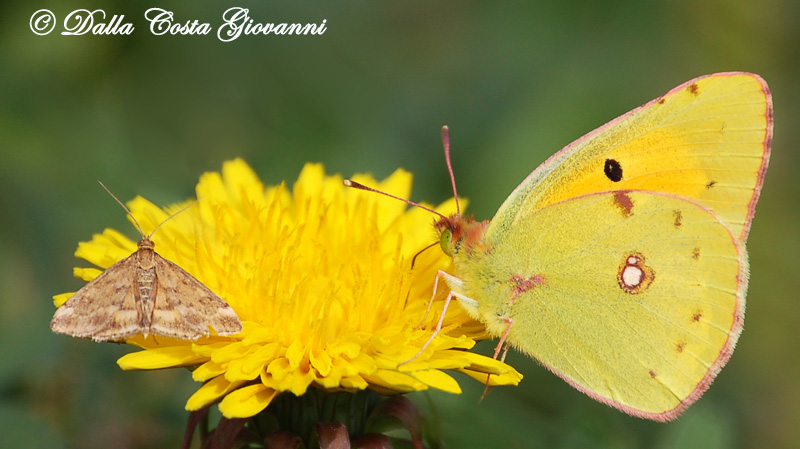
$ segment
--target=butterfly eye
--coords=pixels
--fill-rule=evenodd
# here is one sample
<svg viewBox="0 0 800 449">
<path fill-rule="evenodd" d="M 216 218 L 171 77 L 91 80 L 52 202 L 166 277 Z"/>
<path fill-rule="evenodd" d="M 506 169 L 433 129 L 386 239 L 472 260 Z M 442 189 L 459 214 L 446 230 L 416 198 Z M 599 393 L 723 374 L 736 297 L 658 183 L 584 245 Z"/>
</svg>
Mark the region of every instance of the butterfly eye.
<svg viewBox="0 0 800 449">
<path fill-rule="evenodd" d="M 452 232 L 450 229 L 444 229 L 440 235 L 440 245 L 444 253 L 452 258 L 453 255 L 451 250 Z"/>
</svg>

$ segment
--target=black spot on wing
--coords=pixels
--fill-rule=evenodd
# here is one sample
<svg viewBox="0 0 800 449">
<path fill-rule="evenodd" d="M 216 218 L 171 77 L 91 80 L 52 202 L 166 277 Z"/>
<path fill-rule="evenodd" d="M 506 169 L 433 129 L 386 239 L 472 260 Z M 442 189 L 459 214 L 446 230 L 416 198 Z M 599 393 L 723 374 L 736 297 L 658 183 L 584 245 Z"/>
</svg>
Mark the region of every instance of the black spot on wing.
<svg viewBox="0 0 800 449">
<path fill-rule="evenodd" d="M 621 166 L 619 162 L 613 159 L 606 159 L 604 166 L 604 173 L 608 179 L 614 182 L 618 182 L 622 180 L 623 176 L 623 171 Z"/>
</svg>

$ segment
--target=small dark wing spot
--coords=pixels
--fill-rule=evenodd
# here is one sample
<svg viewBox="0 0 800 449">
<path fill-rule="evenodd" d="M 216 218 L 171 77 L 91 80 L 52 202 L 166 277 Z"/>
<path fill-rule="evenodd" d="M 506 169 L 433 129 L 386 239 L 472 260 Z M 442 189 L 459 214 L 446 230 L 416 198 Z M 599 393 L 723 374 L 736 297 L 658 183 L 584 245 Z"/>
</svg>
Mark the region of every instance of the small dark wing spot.
<svg viewBox="0 0 800 449">
<path fill-rule="evenodd" d="M 678 353 L 682 353 L 684 351 L 686 344 L 685 342 L 680 342 L 676 344 L 676 349 Z"/>
<path fill-rule="evenodd" d="M 695 247 L 693 250 L 692 257 L 695 260 L 699 260 L 700 255 L 701 251 L 699 247 Z"/>
<path fill-rule="evenodd" d="M 508 280 L 513 285 L 511 302 L 515 301 L 522 294 L 538 286 L 546 285 L 546 281 L 544 275 L 535 275 L 526 279 L 518 275 L 514 275 Z"/>
<path fill-rule="evenodd" d="M 661 97 L 663 98 L 660 98 L 657 102 L 658 104 L 663 105 L 665 102 L 665 98 Z"/>
<path fill-rule="evenodd" d="M 699 94 L 699 88 L 696 83 L 693 83 L 687 87 L 688 92 L 696 96 Z"/>
<path fill-rule="evenodd" d="M 633 215 L 632 210 L 634 206 L 632 199 L 627 195 L 626 191 L 618 191 L 614 193 L 614 203 L 620 211 L 624 217 L 629 217 Z"/>
<path fill-rule="evenodd" d="M 623 177 L 623 173 L 622 168 L 619 162 L 613 159 L 606 159 L 604 166 L 604 172 L 607 178 L 613 182 L 617 182 L 621 181 Z"/>
<path fill-rule="evenodd" d="M 673 211 L 674 219 L 674 227 L 678 228 L 683 225 L 682 224 L 682 212 L 679 210 L 675 210 Z"/>
<path fill-rule="evenodd" d="M 705 187 L 710 190 L 712 188 L 717 184 L 717 181 L 713 180 L 709 182 L 708 182 Z"/>
<path fill-rule="evenodd" d="M 655 371 L 651 370 L 649 370 L 649 374 L 651 377 L 652 378 L 656 378 L 658 375 Z"/>
<path fill-rule="evenodd" d="M 695 312 L 692 317 L 692 321 L 697 322 L 699 322 L 702 316 L 702 314 L 700 310 L 699 310 Z"/>
</svg>

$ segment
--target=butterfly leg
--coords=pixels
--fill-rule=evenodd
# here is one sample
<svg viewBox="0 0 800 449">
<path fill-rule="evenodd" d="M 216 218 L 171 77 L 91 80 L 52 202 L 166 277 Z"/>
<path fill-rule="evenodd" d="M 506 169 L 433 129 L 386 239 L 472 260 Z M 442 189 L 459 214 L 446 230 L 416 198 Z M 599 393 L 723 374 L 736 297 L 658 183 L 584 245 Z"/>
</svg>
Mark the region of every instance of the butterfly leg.
<svg viewBox="0 0 800 449">
<path fill-rule="evenodd" d="M 507 325 L 505 330 L 499 341 L 497 346 L 496 346 L 493 358 L 497 360 L 501 349 L 506 340 L 510 330 L 513 324 L 513 318 L 501 318 Z M 508 347 L 507 347 L 503 354 L 502 358 L 499 360 L 504 361 L 508 351 Z"/>
<path fill-rule="evenodd" d="M 493 358 L 497 360 L 500 353 L 501 349 L 506 341 L 506 339 L 513 323 L 513 318 L 502 318 L 507 324 L 506 328 L 497 345 L 494 352 Z M 490 380 L 491 374 L 488 374 L 487 377 L 484 391 L 479 401 L 482 401 L 488 393 L 490 389 Z M 509 346 L 510 345 L 506 344 L 502 355 L 499 360 L 503 363 L 508 353 Z"/>
<path fill-rule="evenodd" d="M 422 328 L 428 316 L 433 303 L 435 298 L 438 291 L 438 284 L 440 277 L 446 276 L 450 276 L 449 274 L 441 270 L 438 270 L 435 279 L 432 295 L 430 301 L 429 301 L 424 315 L 421 321 L 414 329 L 415 330 Z"/>
<path fill-rule="evenodd" d="M 415 360 L 424 352 L 441 330 L 444 318 L 447 310 L 453 298 L 457 298 L 461 302 L 475 302 L 473 299 L 469 298 L 464 295 L 454 291 L 451 291 L 446 298 L 443 308 L 438 321 L 436 327 L 426 342 L 418 352 L 418 353 L 408 360 L 399 364 L 398 367 L 409 363 Z M 436 287 L 438 283 L 438 277 L 442 276 L 446 281 L 450 281 L 454 280 L 458 282 L 462 282 L 459 279 L 440 270 L 437 274 L 437 279 L 434 288 L 434 292 L 436 291 Z"/>
</svg>

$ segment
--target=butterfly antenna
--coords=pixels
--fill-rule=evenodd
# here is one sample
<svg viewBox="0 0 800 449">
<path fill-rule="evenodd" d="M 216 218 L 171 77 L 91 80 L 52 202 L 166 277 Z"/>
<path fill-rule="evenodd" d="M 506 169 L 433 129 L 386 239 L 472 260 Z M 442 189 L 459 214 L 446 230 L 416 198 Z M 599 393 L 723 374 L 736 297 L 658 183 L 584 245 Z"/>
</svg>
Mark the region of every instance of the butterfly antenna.
<svg viewBox="0 0 800 449">
<path fill-rule="evenodd" d="M 193 206 L 203 198 L 204 197 L 199 197 L 201 198 L 198 198 L 194 201 L 173 214 L 163 221 L 158 225 L 156 227 L 150 234 L 148 237 L 152 237 L 159 228 L 167 222 L 176 216 L 185 211 Z"/>
<path fill-rule="evenodd" d="M 457 215 L 460 216 L 460 208 L 457 191 L 453 168 L 452 167 L 450 153 L 450 147 L 449 128 L 445 125 L 442 129 L 442 138 L 446 160 L 446 162 L 450 176 L 455 200 L 457 209 Z"/>
<path fill-rule="evenodd" d="M 422 209 L 437 215 L 442 218 L 447 218 L 442 214 L 436 211 L 409 200 L 369 187 L 354 181 L 350 179 L 344 179 L 343 183 L 345 186 L 376 193 L 381 194 L 388 197 L 393 198 L 408 204 Z"/>
<path fill-rule="evenodd" d="M 98 180 L 98 182 L 111 197 L 121 206 L 132 219 L 137 228 L 140 232 L 140 233 L 144 238 L 145 234 L 142 228 L 136 219 L 128 208 L 108 189 L 102 182 Z"/>
</svg>

